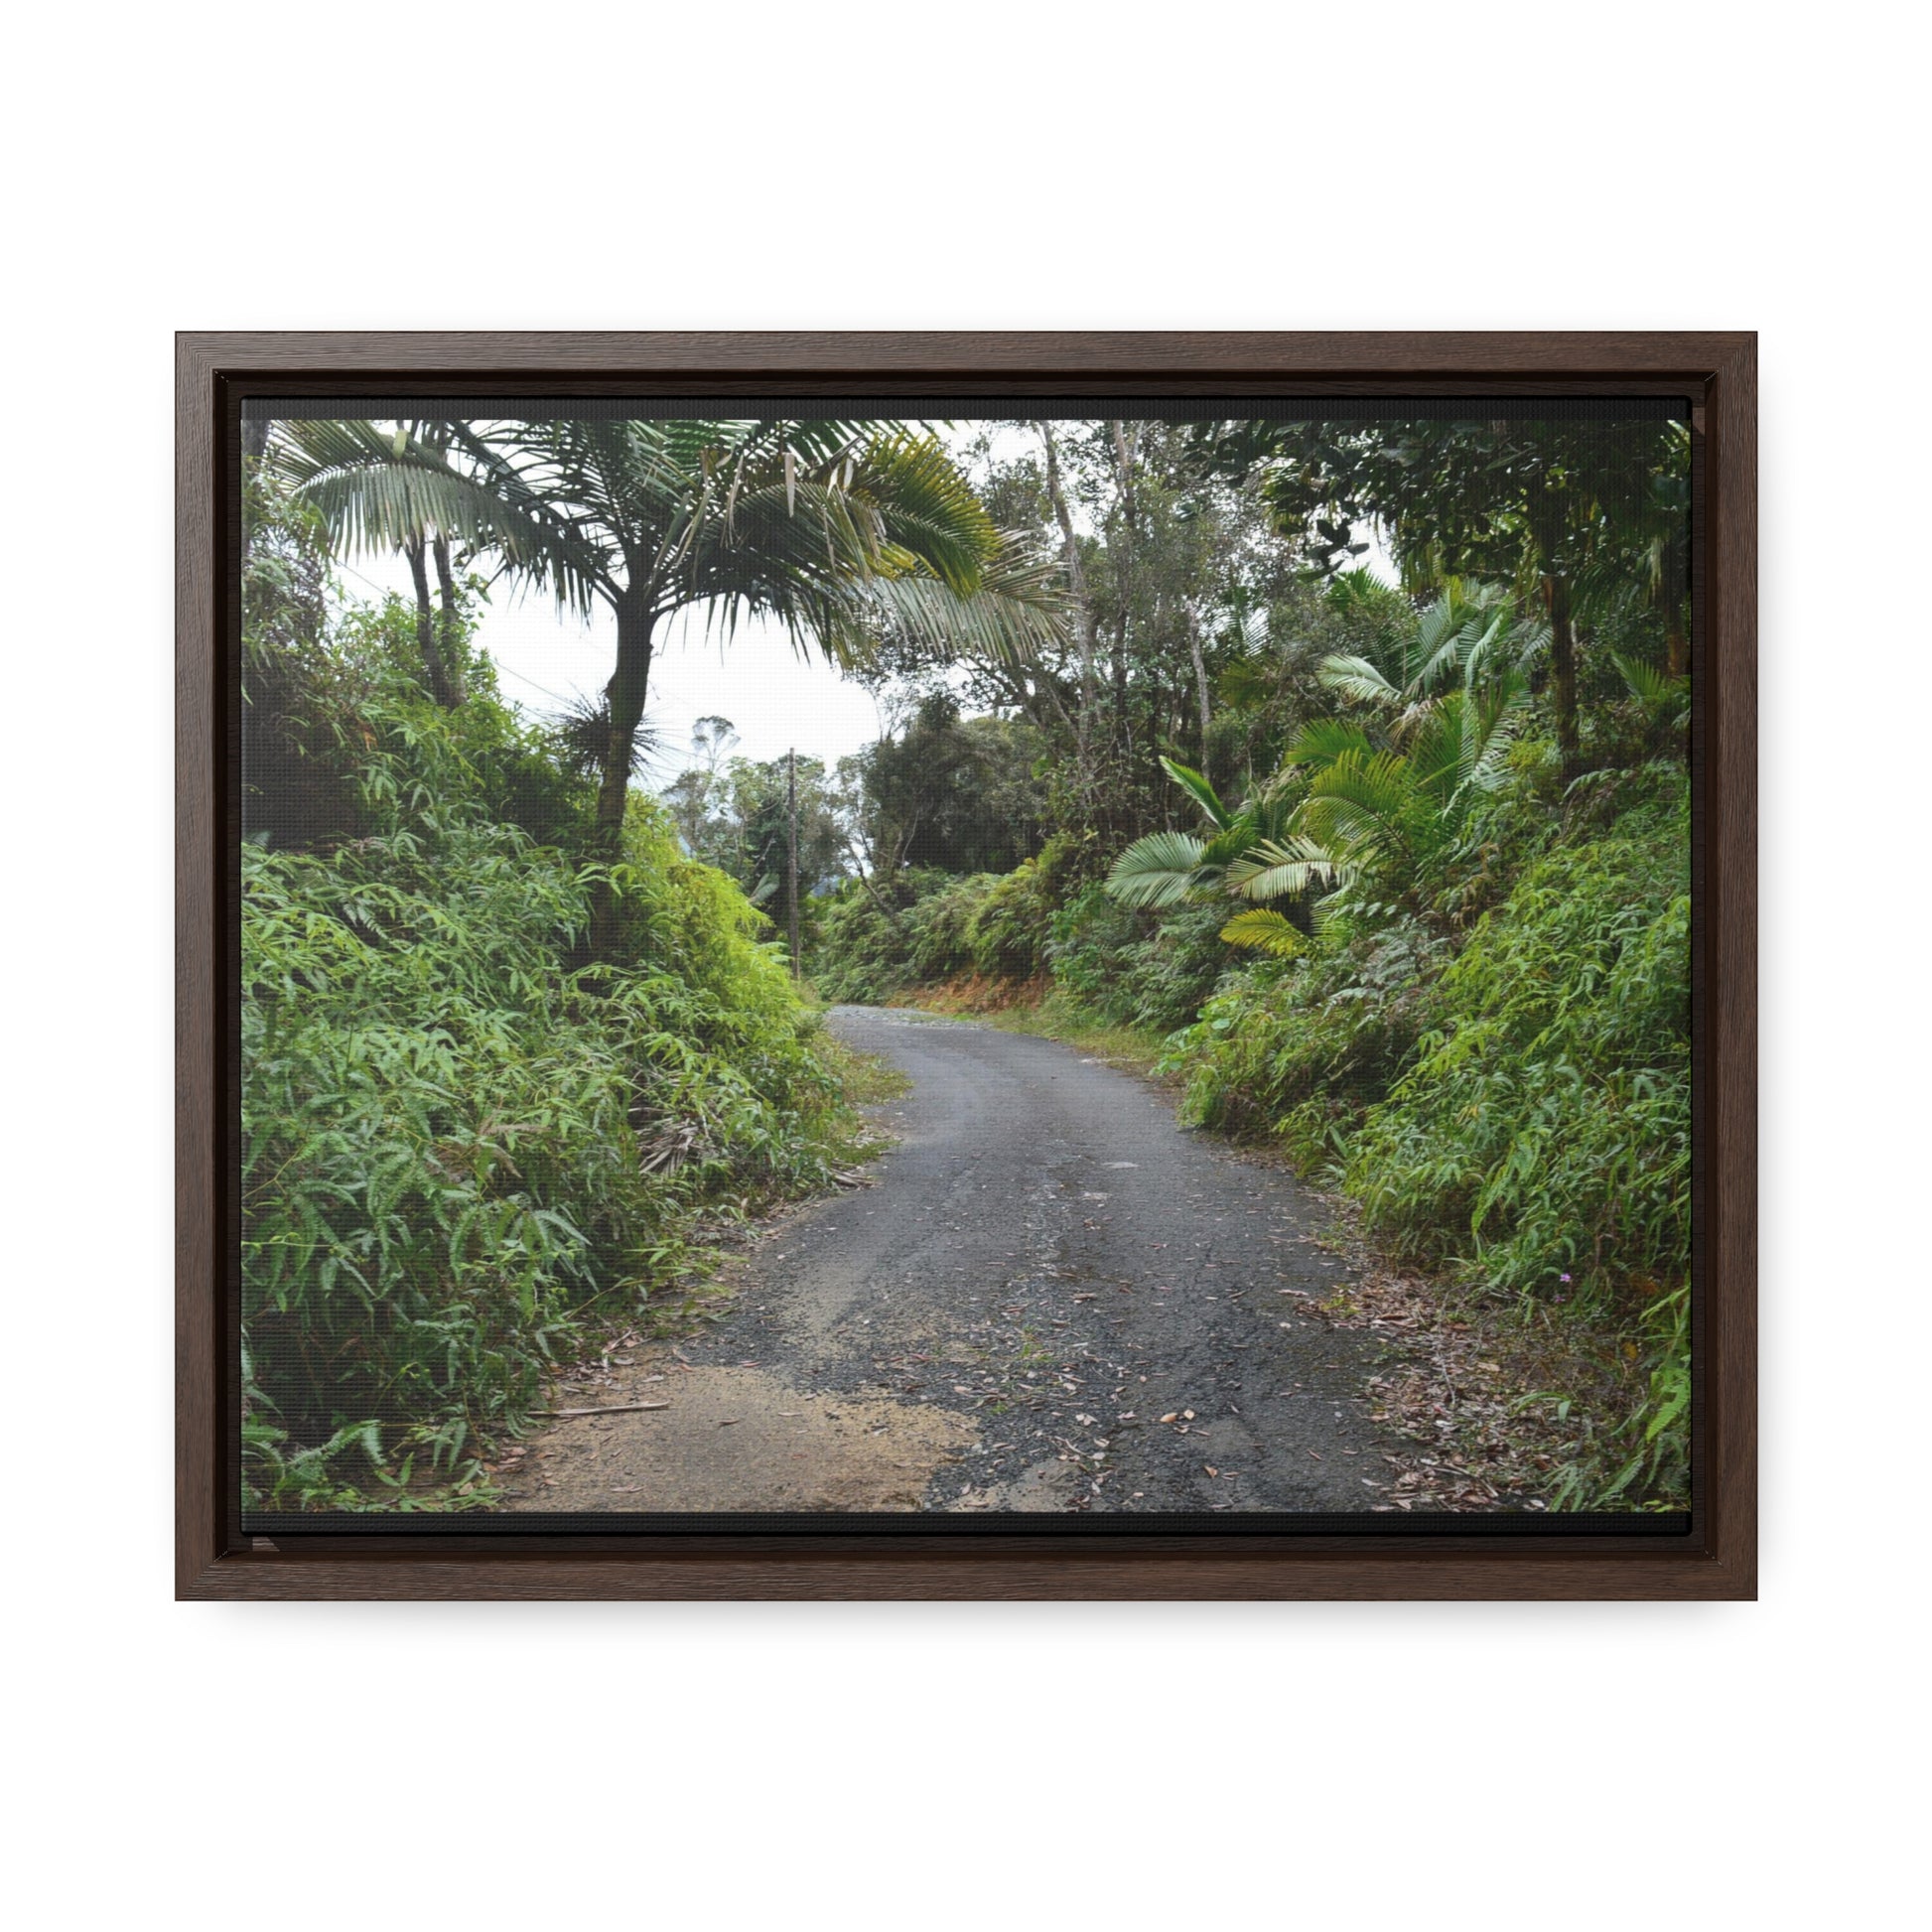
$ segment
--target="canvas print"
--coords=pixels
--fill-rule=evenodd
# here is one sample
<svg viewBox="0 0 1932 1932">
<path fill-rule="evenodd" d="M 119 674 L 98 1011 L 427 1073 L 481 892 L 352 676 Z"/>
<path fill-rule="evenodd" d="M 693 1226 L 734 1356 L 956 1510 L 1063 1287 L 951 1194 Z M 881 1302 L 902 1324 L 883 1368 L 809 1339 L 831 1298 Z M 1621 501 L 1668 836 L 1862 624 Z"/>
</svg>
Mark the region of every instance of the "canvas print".
<svg viewBox="0 0 1932 1932">
<path fill-rule="evenodd" d="M 239 739 L 238 1485 L 244 1529 L 933 1525 L 1682 1527 L 1692 1490 L 1692 428 L 1681 406 L 1642 399 L 1088 406 L 533 401 L 250 402 L 240 428 Z"/>
</svg>

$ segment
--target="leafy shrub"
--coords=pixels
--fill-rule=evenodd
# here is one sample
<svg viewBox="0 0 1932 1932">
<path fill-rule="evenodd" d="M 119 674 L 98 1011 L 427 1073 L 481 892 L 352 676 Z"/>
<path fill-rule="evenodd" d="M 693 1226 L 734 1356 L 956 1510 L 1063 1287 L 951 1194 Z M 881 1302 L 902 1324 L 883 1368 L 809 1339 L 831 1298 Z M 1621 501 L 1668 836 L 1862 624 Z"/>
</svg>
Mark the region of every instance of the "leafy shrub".
<svg viewBox="0 0 1932 1932">
<path fill-rule="evenodd" d="M 902 916 L 889 915 L 855 880 L 830 897 L 820 909 L 815 945 L 808 961 L 814 987 L 827 1002 L 872 1005 L 887 1003 L 909 978 L 908 936 Z"/>
<path fill-rule="evenodd" d="M 1432 993 L 1429 1031 L 1413 1068 L 1366 1120 L 1350 1151 L 1345 1178 L 1373 1226 L 1410 1254 L 1458 1254 L 1487 1280 L 1525 1294 L 1648 1282 L 1653 1293 L 1688 1276 L 1690 1247 L 1689 789 L 1679 780 L 1675 797 L 1621 815 L 1607 834 L 1553 851 L 1526 871 L 1502 905 L 1485 916 Z"/>
<path fill-rule="evenodd" d="M 912 987 L 972 972 L 993 980 L 1028 981 L 1050 969 L 1055 985 L 1083 1010 L 1111 1023 L 1166 1033 L 1191 1019 L 1229 962 L 1229 948 L 1217 937 L 1226 913 L 1217 906 L 1186 907 L 1153 918 L 1128 913 L 1110 899 L 1097 880 L 1080 881 L 1098 863 L 1093 842 L 1058 837 L 1008 874 L 955 876 L 911 869 L 899 876 L 890 912 L 862 882 L 852 881 L 825 901 L 812 965 L 815 986 L 829 1000 L 879 1004 Z"/>
<path fill-rule="evenodd" d="M 1048 949 L 1054 983 L 1083 1009 L 1117 1022 L 1122 1017 L 1111 1009 L 1118 980 L 1117 963 L 1127 948 L 1139 943 L 1148 921 L 1115 902 L 1099 881 L 1085 886 L 1053 914 Z"/>
<path fill-rule="evenodd" d="M 1280 1138 L 1304 1164 L 1334 1154 L 1369 1105 L 1381 1098 L 1407 1061 L 1423 1026 L 1421 997 L 1448 951 L 1443 941 L 1419 921 L 1407 918 L 1357 938 L 1334 926 L 1310 953 L 1290 963 L 1261 963 L 1230 977 L 1202 1009 L 1200 1020 L 1174 1038 L 1165 1065 L 1186 1077 L 1181 1116 L 1188 1124 L 1214 1127 L 1236 1136 Z"/>
<path fill-rule="evenodd" d="M 689 1266 L 682 1233 L 698 1204 L 798 1189 L 824 1178 L 840 1104 L 775 949 L 756 939 L 762 920 L 724 876 L 684 861 L 662 812 L 635 799 L 616 880 L 622 907 L 623 965 L 576 965 L 590 910 L 590 873 L 496 813 L 508 782 L 543 765 L 543 742 L 484 696 L 449 713 L 429 704 L 363 635 L 345 642 L 345 710 L 322 723 L 361 758 L 355 807 L 362 834 L 326 850 L 277 850 L 259 835 L 243 853 L 243 1315 L 250 1383 L 248 1449 L 258 1495 L 274 1504 L 343 1498 L 334 1462 L 358 1447 L 401 1484 L 414 1454 L 446 1475 L 469 1469 L 479 1444 L 528 1411 L 545 1370 L 589 1311 L 630 1310 Z M 576 812 L 569 788 L 545 781 L 546 794 Z"/>
<path fill-rule="evenodd" d="M 1665 1506 L 1682 1507 L 1689 1492 L 1689 1416 L 1692 1392 L 1689 1283 L 1683 1283 L 1661 1295 L 1645 1309 L 1639 1327 L 1647 1347 L 1647 1384 L 1645 1400 L 1616 1433 L 1621 1458 L 1606 1482 L 1577 1484 L 1577 1500 L 1589 1509 L 1625 1506 L 1631 1497 Z"/>
<path fill-rule="evenodd" d="M 1055 984 L 1084 1010 L 1112 1024 L 1167 1034 L 1193 1021 L 1230 964 L 1230 950 L 1218 935 L 1228 913 L 1219 905 L 1184 906 L 1156 915 L 1127 911 L 1097 883 L 1087 886 L 1054 915 L 1048 952 Z"/>
<path fill-rule="evenodd" d="M 812 968 L 816 989 L 829 1001 L 881 1004 L 906 989 L 975 970 L 997 977 L 1029 978 L 1037 968 L 1037 949 L 1043 941 L 1047 917 L 1035 864 L 1028 860 L 1015 874 L 956 877 L 929 871 L 907 871 L 892 890 L 897 901 L 889 911 L 856 880 L 831 897 L 822 910 Z"/>
<path fill-rule="evenodd" d="M 1034 860 L 1028 859 L 1014 871 L 995 880 L 976 904 L 967 923 L 966 935 L 975 969 L 988 976 L 1027 980 L 1039 973 L 1050 932 L 1052 909 L 1046 888 Z"/>
<path fill-rule="evenodd" d="M 994 889 L 997 875 L 982 874 L 953 879 L 928 874 L 910 881 L 913 892 L 920 894 L 906 915 L 907 965 L 912 981 L 937 981 L 967 969 L 973 965 L 972 927 L 975 916 Z"/>
</svg>

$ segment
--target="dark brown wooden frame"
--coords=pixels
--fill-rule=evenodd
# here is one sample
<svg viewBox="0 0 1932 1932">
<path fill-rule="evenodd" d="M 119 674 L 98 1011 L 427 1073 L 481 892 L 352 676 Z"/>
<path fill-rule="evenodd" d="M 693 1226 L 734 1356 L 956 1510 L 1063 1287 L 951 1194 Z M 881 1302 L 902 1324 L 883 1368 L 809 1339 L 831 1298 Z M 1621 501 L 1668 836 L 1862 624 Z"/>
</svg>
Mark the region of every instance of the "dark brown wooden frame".
<svg viewBox="0 0 1932 1932">
<path fill-rule="evenodd" d="M 1751 1598 L 1756 1590 L 1756 911 L 1755 835 L 1756 345 L 1753 333 L 1185 334 L 183 334 L 177 340 L 177 1596 L 185 1598 Z M 1702 454 L 1695 484 L 1702 563 L 1697 628 L 1698 1226 L 1697 1429 L 1700 1492 L 1696 1529 L 1684 1542 L 1470 1535 L 1437 1538 L 1094 1535 L 556 1538 L 523 1541 L 336 1537 L 275 1549 L 239 1535 L 224 1504 L 226 1185 L 219 1168 L 231 1053 L 226 1035 L 228 737 L 224 577 L 227 425 L 250 393 L 719 394 L 722 393 L 1237 395 L 1670 394 L 1689 398 Z"/>
</svg>

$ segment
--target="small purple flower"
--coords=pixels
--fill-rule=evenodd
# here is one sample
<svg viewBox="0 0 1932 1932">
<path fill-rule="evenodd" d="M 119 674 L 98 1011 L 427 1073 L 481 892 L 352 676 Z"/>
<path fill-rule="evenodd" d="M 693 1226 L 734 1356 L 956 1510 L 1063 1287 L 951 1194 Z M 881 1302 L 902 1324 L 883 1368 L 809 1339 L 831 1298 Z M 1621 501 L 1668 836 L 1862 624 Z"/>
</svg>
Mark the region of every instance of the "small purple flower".
<svg viewBox="0 0 1932 1932">
<path fill-rule="evenodd" d="M 1572 1277 L 1569 1273 L 1560 1274 L 1560 1282 L 1565 1285 L 1572 1285 Z"/>
</svg>

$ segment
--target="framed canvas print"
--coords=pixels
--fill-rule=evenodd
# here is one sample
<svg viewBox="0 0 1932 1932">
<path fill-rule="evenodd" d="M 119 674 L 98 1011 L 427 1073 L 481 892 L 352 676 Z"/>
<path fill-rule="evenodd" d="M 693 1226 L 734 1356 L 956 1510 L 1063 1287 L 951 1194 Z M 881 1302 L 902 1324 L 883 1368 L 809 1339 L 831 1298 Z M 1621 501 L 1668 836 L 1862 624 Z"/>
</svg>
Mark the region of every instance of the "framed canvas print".
<svg viewBox="0 0 1932 1932">
<path fill-rule="evenodd" d="M 179 1591 L 197 1596 L 1109 1595 L 1749 1595 L 1754 1588 L 1753 339 L 1747 336 L 185 336 L 179 340 L 180 989 Z"/>
</svg>

